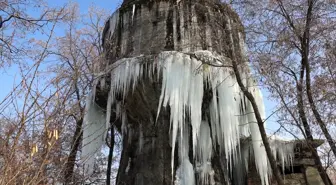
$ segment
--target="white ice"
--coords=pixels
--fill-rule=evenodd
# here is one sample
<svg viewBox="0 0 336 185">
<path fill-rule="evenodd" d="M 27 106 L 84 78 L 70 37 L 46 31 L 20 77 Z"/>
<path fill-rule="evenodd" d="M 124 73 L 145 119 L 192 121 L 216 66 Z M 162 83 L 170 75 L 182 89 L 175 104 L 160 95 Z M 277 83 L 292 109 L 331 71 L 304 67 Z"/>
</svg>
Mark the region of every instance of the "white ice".
<svg viewBox="0 0 336 185">
<path fill-rule="evenodd" d="M 158 79 L 162 79 L 162 85 L 157 114 L 158 117 L 162 107 L 170 107 L 170 129 L 172 149 L 172 175 L 174 172 L 174 155 L 176 148 L 177 139 L 180 138 L 187 140 L 190 133 L 192 140 L 191 146 L 195 155 L 193 157 L 198 165 L 196 170 L 202 173 L 203 181 L 211 181 L 212 167 L 211 168 L 212 147 L 218 144 L 222 153 L 229 160 L 230 168 L 239 160 L 248 160 L 239 158 L 239 147 L 241 138 L 251 137 L 254 155 L 256 156 L 255 161 L 263 185 L 268 185 L 269 171 L 269 166 L 265 149 L 262 143 L 258 125 L 257 125 L 252 106 L 240 90 L 232 71 L 230 67 L 215 67 L 212 65 L 230 65 L 230 60 L 224 57 L 219 56 L 209 51 L 198 51 L 192 54 L 172 51 L 160 52 L 156 58 L 155 62 L 150 63 L 146 63 L 143 56 L 122 59 L 114 63 L 113 69 L 111 72 L 111 88 L 108 103 L 110 105 L 114 102 L 117 106 L 123 121 L 122 126 L 122 132 L 128 132 L 130 138 L 133 131 L 127 126 L 126 115 L 119 104 L 124 104 L 140 81 L 146 76 L 151 80 Z M 247 85 L 250 91 L 254 96 L 263 119 L 265 119 L 265 112 L 261 93 L 253 80 L 247 78 L 248 74 L 243 74 L 244 84 Z M 189 152 L 184 152 L 184 154 L 178 154 L 180 159 L 177 176 L 183 182 L 182 173 L 190 179 L 191 173 L 195 173 L 189 158 L 185 156 Z M 209 104 L 210 119 L 202 117 L 202 108 L 204 93 L 204 89 L 213 91 Z M 293 148 L 289 147 L 286 149 L 274 149 L 280 154 L 284 165 L 288 162 L 289 154 Z M 142 138 L 143 130 L 141 130 L 139 142 L 141 150 L 143 142 Z M 185 134 L 184 130 L 189 123 L 192 129 Z M 123 101 L 116 103 L 116 96 L 120 94 Z M 104 122 L 109 121 L 109 117 Z"/>
<path fill-rule="evenodd" d="M 101 108 L 96 105 L 91 94 L 87 97 L 86 104 L 86 110 L 85 115 L 83 121 L 83 140 L 82 155 L 81 155 L 84 166 L 85 173 L 90 174 L 92 174 L 94 167 L 95 152 L 96 154 L 101 148 L 101 147 L 105 140 L 104 138 L 106 129 L 106 123 L 105 125 L 106 118 L 105 114 Z"/>
</svg>

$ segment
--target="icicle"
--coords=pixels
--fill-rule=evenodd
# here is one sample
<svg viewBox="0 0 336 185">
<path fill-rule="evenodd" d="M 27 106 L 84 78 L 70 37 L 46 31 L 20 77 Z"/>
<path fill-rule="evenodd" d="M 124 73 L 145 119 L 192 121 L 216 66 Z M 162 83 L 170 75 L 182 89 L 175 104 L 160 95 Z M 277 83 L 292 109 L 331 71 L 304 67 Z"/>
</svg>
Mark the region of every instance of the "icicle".
<svg viewBox="0 0 336 185">
<path fill-rule="evenodd" d="M 191 163 L 190 162 L 188 154 L 189 152 L 189 131 L 188 126 L 184 126 L 179 129 L 180 133 L 179 137 L 179 167 L 177 168 L 175 181 L 174 185 L 195 185 L 195 176 L 194 169 Z"/>
<path fill-rule="evenodd" d="M 82 159 L 84 163 L 84 167 L 85 173 L 92 174 L 94 167 L 94 158 L 95 154 L 101 147 L 104 142 L 104 134 L 106 130 L 105 121 L 106 121 L 106 117 L 102 109 L 96 105 L 93 98 L 92 94 L 87 97 L 86 104 L 86 110 L 83 122 L 84 123 L 83 134 L 83 142 L 82 155 Z"/>
<path fill-rule="evenodd" d="M 184 160 L 181 165 L 177 168 L 176 172 L 176 176 L 175 179 L 176 179 L 174 184 L 177 185 L 195 185 L 195 179 L 193 167 L 189 160 L 189 159 L 185 160 Z"/>
<path fill-rule="evenodd" d="M 119 10 L 118 10 L 116 11 L 115 11 L 109 19 L 109 31 L 108 29 L 109 35 L 109 39 L 111 39 L 115 31 L 119 21 Z"/>
<path fill-rule="evenodd" d="M 240 100 L 239 106 L 240 112 L 239 120 L 240 126 L 239 124 L 240 133 L 241 137 L 242 137 L 246 138 L 250 136 L 250 132 L 249 125 L 247 117 L 246 104 L 246 97 L 242 94 L 244 93 L 240 93 L 239 96 L 239 102 Z"/>
<path fill-rule="evenodd" d="M 250 147 L 250 143 L 245 140 L 245 141 L 242 142 L 240 146 L 240 155 L 239 159 L 235 164 L 232 170 L 233 184 L 237 184 L 238 185 L 243 184 L 247 184 L 246 179 L 247 181 L 248 166 L 250 159 L 250 152 L 251 148 Z"/>
<path fill-rule="evenodd" d="M 143 146 L 144 142 L 144 139 L 142 126 L 140 123 L 139 128 L 140 126 L 139 131 L 139 153 L 143 152 L 142 151 Z"/>
<path fill-rule="evenodd" d="M 132 159 L 130 157 L 128 160 L 127 168 L 126 166 L 125 172 L 128 173 L 130 168 Z"/>
<path fill-rule="evenodd" d="M 210 129 L 209 125 L 207 121 L 202 121 L 201 127 L 200 127 L 198 140 L 197 151 L 197 158 L 199 162 L 205 163 L 210 161 L 212 156 L 212 143 Z"/>
<path fill-rule="evenodd" d="M 210 130 L 209 123 L 205 121 L 202 121 L 202 123 L 199 132 L 197 148 L 197 155 L 196 159 L 198 168 L 197 172 L 200 173 L 200 178 L 201 184 L 213 184 L 212 181 L 214 172 L 211 165 L 212 149 L 212 143 Z"/>
<path fill-rule="evenodd" d="M 132 23 L 134 20 L 135 13 L 136 7 L 136 6 L 137 5 L 133 4 L 132 13 Z"/>
<path fill-rule="evenodd" d="M 174 157 L 175 146 L 177 135 L 178 129 L 183 127 L 186 116 L 186 110 L 190 113 L 193 137 L 193 147 L 195 151 L 196 141 L 201 121 L 201 113 L 203 93 L 203 75 L 195 73 L 197 69 L 201 64 L 201 62 L 194 59 L 190 59 L 189 55 L 184 55 L 178 52 L 171 52 L 171 54 L 166 57 L 164 61 L 164 67 L 162 67 L 163 78 L 162 79 L 162 90 L 159 102 L 158 113 L 160 112 L 161 106 L 166 107 L 169 105 L 171 114 L 170 119 L 172 138 L 172 160 Z M 172 161 L 172 167 L 174 166 L 173 159 Z M 172 173 L 174 172 L 172 168 Z"/>
<path fill-rule="evenodd" d="M 253 150 L 255 158 L 255 165 L 258 172 L 260 176 L 261 182 L 264 185 L 268 185 L 269 183 L 269 176 L 272 174 L 269 171 L 268 158 L 263 143 L 257 122 L 256 118 L 255 117 L 253 108 L 250 102 L 247 102 L 247 108 L 246 106 L 248 120 L 250 128 Z M 255 83 L 251 82 L 249 87 L 250 91 L 254 97 L 258 107 L 261 117 L 264 121 L 265 115 L 263 102 L 261 97 L 261 93 L 257 87 L 255 87 Z"/>
<path fill-rule="evenodd" d="M 106 138 L 108 133 L 108 129 L 110 126 L 110 122 L 112 105 L 114 100 L 111 89 L 108 96 L 108 100 L 106 110 L 106 130 L 104 135 L 105 137 L 103 138 Z"/>
<path fill-rule="evenodd" d="M 224 152 L 225 156 L 231 156 L 232 153 L 237 157 L 236 150 L 237 146 L 239 146 L 240 139 L 239 126 L 239 101 L 237 101 L 238 91 L 235 80 L 227 69 L 219 68 L 212 68 L 208 78 L 211 84 L 212 88 L 213 97 L 212 101 L 210 105 L 210 121 L 212 129 L 214 142 L 218 143 L 220 147 L 220 151 Z M 229 160 L 233 159 L 236 160 L 236 158 L 229 158 Z M 228 161 L 232 164 L 233 164 L 233 161 Z"/>
<path fill-rule="evenodd" d="M 294 151 L 294 142 L 290 142 L 286 141 L 280 139 L 275 136 L 272 136 L 269 141 L 273 154 L 275 157 L 279 156 L 279 159 L 276 159 L 281 162 L 281 166 L 284 173 L 286 167 L 290 167 L 293 165 Z"/>
<path fill-rule="evenodd" d="M 269 140 L 271 149 L 274 157 L 277 158 L 278 155 L 281 163 L 282 169 L 284 171 L 286 166 L 292 166 L 292 162 L 294 155 L 294 143 L 292 142 L 287 142 L 280 139 L 277 139 L 275 136 Z M 257 86 L 255 82 L 250 82 L 252 85 L 251 90 L 252 88 L 251 92 L 253 95 L 257 104 L 262 119 L 265 120 L 265 109 L 261 91 L 260 90 Z M 255 131 L 260 135 L 259 129 L 258 131 Z M 268 164 L 269 171 L 271 170 L 269 165 Z M 269 177 L 273 174 L 269 173 Z M 266 151 L 265 154 L 263 155 L 266 155 Z M 258 156 L 260 155 L 255 155 Z"/>
</svg>

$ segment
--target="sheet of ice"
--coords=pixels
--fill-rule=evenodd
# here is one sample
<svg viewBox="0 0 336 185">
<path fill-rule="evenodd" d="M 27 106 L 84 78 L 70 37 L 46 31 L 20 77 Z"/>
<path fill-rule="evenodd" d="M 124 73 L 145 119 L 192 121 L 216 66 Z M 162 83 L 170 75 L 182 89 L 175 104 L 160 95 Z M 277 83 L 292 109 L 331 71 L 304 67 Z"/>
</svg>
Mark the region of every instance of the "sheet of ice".
<svg viewBox="0 0 336 185">
<path fill-rule="evenodd" d="M 87 97 L 86 104 L 86 108 L 85 115 L 83 121 L 83 140 L 82 155 L 81 155 L 84 166 L 85 173 L 90 174 L 92 174 L 94 165 L 95 154 L 101 149 L 101 147 L 105 140 L 104 137 L 106 130 L 106 126 L 105 122 L 106 120 L 106 116 L 102 109 L 96 105 L 91 94 Z"/>
</svg>

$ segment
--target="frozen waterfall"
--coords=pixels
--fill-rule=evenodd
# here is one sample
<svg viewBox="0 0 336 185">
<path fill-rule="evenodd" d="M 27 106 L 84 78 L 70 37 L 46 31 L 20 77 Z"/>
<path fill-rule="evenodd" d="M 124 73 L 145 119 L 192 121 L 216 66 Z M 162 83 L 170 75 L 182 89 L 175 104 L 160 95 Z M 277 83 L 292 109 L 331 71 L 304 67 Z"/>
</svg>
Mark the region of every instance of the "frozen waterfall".
<svg viewBox="0 0 336 185">
<path fill-rule="evenodd" d="M 218 144 L 224 156 L 234 156 L 228 158 L 231 167 L 240 160 L 249 160 L 240 158 L 239 149 L 241 137 L 251 137 L 251 144 L 255 159 L 256 167 L 263 185 L 269 185 L 270 170 L 265 149 L 262 143 L 260 132 L 250 103 L 241 92 L 231 68 L 227 67 L 214 67 L 221 64 L 230 65 L 230 59 L 216 55 L 208 51 L 199 51 L 192 53 L 186 53 L 171 51 L 165 51 L 157 55 L 155 61 L 148 62 L 144 56 L 121 59 L 113 64 L 113 70 L 108 71 L 111 75 L 111 88 L 109 94 L 107 111 L 105 119 L 101 110 L 89 99 L 87 103 L 87 113 L 85 117 L 84 140 L 83 155 L 88 155 L 99 149 L 103 142 L 102 138 L 109 122 L 111 108 L 115 103 L 117 94 L 122 94 L 123 102 L 127 101 L 128 92 L 132 91 L 145 76 L 151 79 L 162 79 L 161 93 L 157 112 L 158 116 L 162 107 L 170 107 L 170 121 L 172 144 L 172 174 L 174 174 L 174 154 L 178 143 L 180 161 L 176 173 L 179 185 L 194 184 L 194 173 L 199 173 L 203 181 L 210 183 L 213 175 L 211 161 L 213 146 Z M 262 95 L 253 79 L 244 79 L 244 83 L 253 95 L 259 107 L 263 120 L 265 117 Z M 274 154 L 279 153 L 284 166 L 292 156 L 293 146 L 283 149 L 283 145 L 278 144 L 273 147 Z M 202 117 L 202 104 L 205 89 L 212 91 L 212 98 L 209 105 L 210 119 Z M 182 141 L 188 137 L 190 131 L 192 137 L 192 147 L 195 161 L 195 165 L 189 160 L 188 153 L 184 151 L 187 144 Z M 127 126 L 126 116 L 121 116 L 123 120 L 123 132 Z M 184 130 L 187 124 L 191 125 L 191 131 Z M 92 163 L 91 158 L 87 163 Z M 185 179 L 189 179 L 187 184 Z M 125 113 L 118 114 L 125 115 Z"/>
</svg>

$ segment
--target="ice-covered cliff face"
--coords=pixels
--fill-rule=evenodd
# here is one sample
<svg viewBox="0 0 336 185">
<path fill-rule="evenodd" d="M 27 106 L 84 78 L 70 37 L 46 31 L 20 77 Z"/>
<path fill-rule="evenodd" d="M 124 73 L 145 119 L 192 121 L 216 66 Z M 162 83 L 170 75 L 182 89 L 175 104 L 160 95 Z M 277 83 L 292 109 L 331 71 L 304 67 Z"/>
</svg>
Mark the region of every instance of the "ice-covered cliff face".
<svg viewBox="0 0 336 185">
<path fill-rule="evenodd" d="M 143 105 L 141 110 L 131 109 L 127 111 L 122 107 L 131 107 L 129 100 L 133 96 L 145 96 L 146 101 L 155 101 L 156 120 L 162 112 L 169 113 L 171 153 L 171 177 L 175 176 L 175 185 L 192 185 L 199 180 L 205 184 L 214 184 L 215 167 L 212 161 L 215 151 L 219 151 L 222 156 L 228 161 L 225 167 L 231 170 L 242 161 L 249 161 L 249 153 L 254 153 L 254 161 L 263 185 L 269 184 L 270 171 L 266 154 L 250 102 L 244 97 L 237 83 L 231 67 L 231 60 L 237 60 L 242 67 L 241 74 L 245 84 L 254 96 L 261 112 L 262 117 L 265 118 L 263 100 L 260 90 L 249 73 L 249 68 L 246 62 L 244 47 L 243 29 L 238 17 L 229 7 L 214 1 L 199 0 L 191 1 L 182 0 L 178 2 L 161 0 L 151 1 L 139 0 L 123 4 L 121 8 L 113 14 L 107 22 L 104 32 L 104 46 L 108 60 L 107 64 L 101 67 L 102 80 L 110 82 L 107 97 L 106 118 L 100 124 L 104 126 L 109 124 L 112 110 L 122 122 L 121 130 L 124 134 L 124 141 L 133 142 L 135 137 L 138 146 L 131 145 L 138 151 L 145 149 L 142 145 L 149 143 L 143 140 L 145 131 L 141 125 L 137 131 L 139 133 L 133 137 L 132 123 L 126 118 L 132 118 L 135 111 L 151 116 Z M 279 150 L 284 145 L 278 144 L 273 147 L 274 154 L 282 156 L 284 163 L 289 161 L 292 151 L 290 147 L 286 150 Z M 147 84 L 159 84 L 160 88 L 159 94 L 145 94 Z M 240 139 L 250 136 L 251 140 L 247 147 L 240 148 Z M 155 117 L 138 121 L 142 124 L 156 124 Z M 92 151 L 97 149 L 95 142 L 86 141 L 85 145 Z M 104 131 L 96 132 L 84 129 L 84 132 L 97 134 L 94 138 L 104 135 Z M 178 154 L 177 165 L 174 160 L 176 150 Z M 90 126 L 90 121 L 83 121 Z M 194 156 L 189 156 L 191 149 Z M 157 123 L 157 127 L 164 126 Z M 126 169 L 132 168 L 128 164 Z M 245 165 L 243 170 L 248 170 Z M 125 158 L 130 157 L 125 154 Z"/>
</svg>

